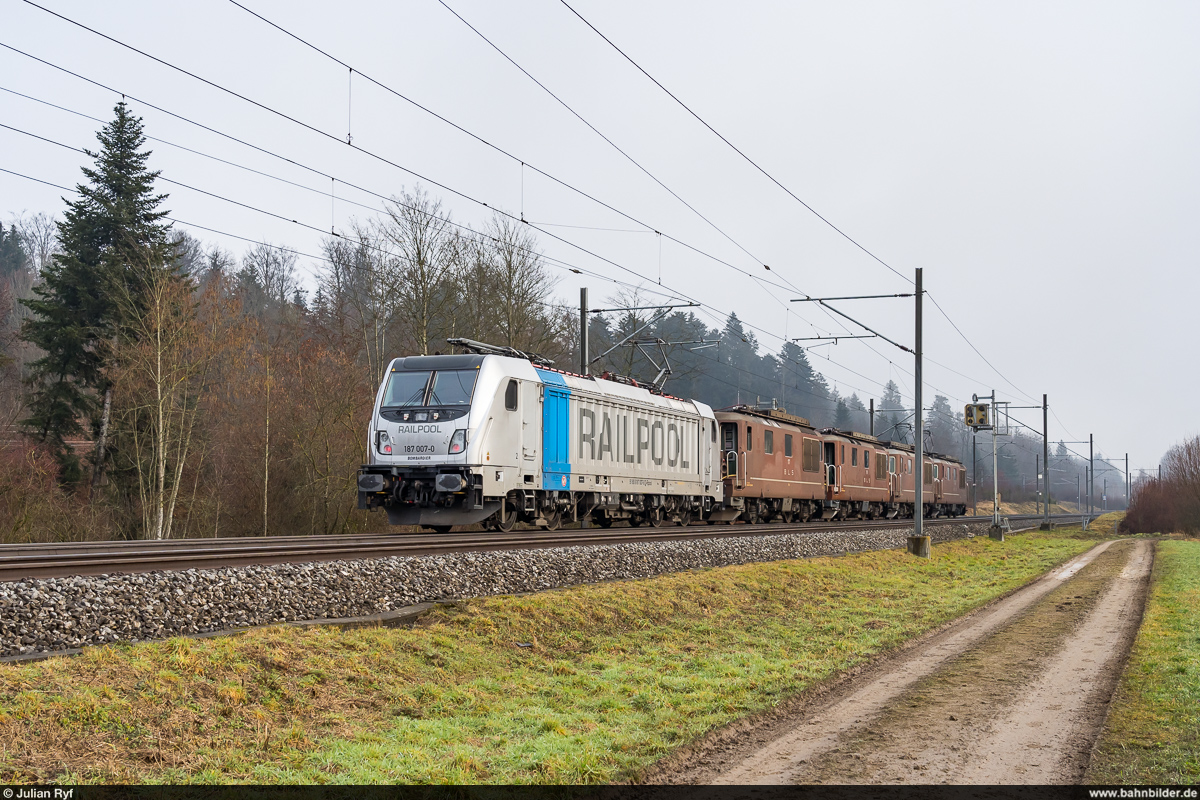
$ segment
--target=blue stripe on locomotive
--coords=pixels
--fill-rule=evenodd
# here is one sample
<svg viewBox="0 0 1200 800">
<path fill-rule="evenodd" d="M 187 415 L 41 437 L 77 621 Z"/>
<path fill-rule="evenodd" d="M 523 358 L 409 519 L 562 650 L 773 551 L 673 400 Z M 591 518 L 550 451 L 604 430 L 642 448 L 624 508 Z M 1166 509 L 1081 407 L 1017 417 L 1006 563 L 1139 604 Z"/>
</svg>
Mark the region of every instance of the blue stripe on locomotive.
<svg viewBox="0 0 1200 800">
<path fill-rule="evenodd" d="M 571 467 L 569 460 L 570 429 L 569 406 L 570 390 L 561 374 L 537 369 L 544 385 L 543 408 L 543 490 L 570 490 Z"/>
</svg>

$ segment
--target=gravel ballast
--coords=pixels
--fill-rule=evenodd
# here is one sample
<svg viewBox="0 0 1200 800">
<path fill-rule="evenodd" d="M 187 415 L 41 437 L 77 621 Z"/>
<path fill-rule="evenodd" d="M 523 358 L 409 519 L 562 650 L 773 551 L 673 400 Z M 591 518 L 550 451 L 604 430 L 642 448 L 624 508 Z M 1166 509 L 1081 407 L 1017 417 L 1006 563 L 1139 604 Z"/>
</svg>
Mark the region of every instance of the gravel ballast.
<svg viewBox="0 0 1200 800">
<path fill-rule="evenodd" d="M 295 621 L 360 617 L 387 612 L 426 601 L 524 593 L 604 581 L 645 578 L 684 570 L 904 547 L 912 527 L 887 530 L 854 530 L 505 551 L 470 552 L 418 557 L 397 557 L 343 561 L 28 580 L 0 583 L 0 656 L 16 656 L 118 642 L 132 642 Z M 927 527 L 934 543 L 987 534 L 988 521 Z"/>
</svg>

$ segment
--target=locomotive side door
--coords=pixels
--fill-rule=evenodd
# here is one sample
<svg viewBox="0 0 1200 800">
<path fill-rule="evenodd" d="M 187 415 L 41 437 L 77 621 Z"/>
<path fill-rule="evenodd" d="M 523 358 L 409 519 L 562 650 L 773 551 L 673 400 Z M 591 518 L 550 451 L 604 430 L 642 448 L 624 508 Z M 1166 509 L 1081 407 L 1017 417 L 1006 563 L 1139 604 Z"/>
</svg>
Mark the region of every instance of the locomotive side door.
<svg viewBox="0 0 1200 800">
<path fill-rule="evenodd" d="M 703 453 L 703 483 L 706 488 L 712 484 L 712 468 L 714 457 L 713 446 L 716 442 L 716 422 L 702 419 L 699 422 L 699 446 L 697 451 L 698 455 Z M 709 429 L 710 423 L 714 428 Z"/>
<path fill-rule="evenodd" d="M 721 427 L 722 473 L 722 478 L 734 478 L 736 488 L 744 488 L 742 477 L 742 466 L 739 462 L 738 441 L 738 424 L 734 422 L 723 422 Z"/>
<path fill-rule="evenodd" d="M 548 385 L 544 387 L 543 399 L 542 445 L 543 459 L 542 489 L 565 491 L 570 489 L 571 468 L 570 464 L 569 447 L 570 437 L 569 392 L 564 388 Z"/>
<path fill-rule="evenodd" d="M 837 461 L 836 457 L 837 449 L 837 443 L 828 441 L 824 443 L 824 461 L 826 492 L 826 499 L 833 499 L 833 494 L 839 491 Z"/>
<path fill-rule="evenodd" d="M 521 381 L 520 385 L 521 395 L 519 407 L 521 416 L 521 461 L 519 466 L 522 474 L 527 477 L 526 484 L 535 484 L 541 461 L 543 410 L 542 384 L 532 381 Z M 528 487 L 536 489 L 536 484 Z"/>
</svg>

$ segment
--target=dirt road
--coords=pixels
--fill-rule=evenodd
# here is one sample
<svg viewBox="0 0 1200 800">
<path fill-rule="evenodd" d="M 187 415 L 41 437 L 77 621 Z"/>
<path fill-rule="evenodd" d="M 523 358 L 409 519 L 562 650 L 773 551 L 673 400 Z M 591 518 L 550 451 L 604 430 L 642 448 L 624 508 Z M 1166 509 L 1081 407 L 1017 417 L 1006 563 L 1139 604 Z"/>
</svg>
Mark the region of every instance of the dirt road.
<svg viewBox="0 0 1200 800">
<path fill-rule="evenodd" d="M 651 779 L 673 782 L 737 784 L 830 783 L 952 783 L 956 784 L 1073 783 L 1081 779 L 1141 616 L 1153 552 L 1148 542 L 1125 541 L 1103 543 L 1021 590 L 920 641 L 826 694 L 752 723 L 732 726 L 658 769 Z"/>
</svg>

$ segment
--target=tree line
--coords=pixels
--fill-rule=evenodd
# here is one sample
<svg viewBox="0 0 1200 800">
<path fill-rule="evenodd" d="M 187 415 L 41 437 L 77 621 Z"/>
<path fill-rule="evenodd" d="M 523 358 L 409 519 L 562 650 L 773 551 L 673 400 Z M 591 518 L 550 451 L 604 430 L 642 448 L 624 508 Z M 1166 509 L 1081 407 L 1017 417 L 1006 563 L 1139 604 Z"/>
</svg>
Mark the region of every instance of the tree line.
<svg viewBox="0 0 1200 800">
<path fill-rule="evenodd" d="M 1126 516 L 1121 524 L 1121 530 L 1134 533 L 1164 533 L 1183 532 L 1193 536 L 1200 534 L 1200 435 L 1185 441 L 1171 448 L 1164 457 L 1160 473 L 1156 475 L 1142 474 L 1134 480 L 1131 501 Z"/>
<path fill-rule="evenodd" d="M 301 255 L 284 244 L 256 243 L 238 255 L 179 230 L 165 219 L 167 195 L 157 192 L 142 122 L 123 101 L 97 136 L 99 145 L 61 216 L 25 215 L 0 228 L 0 536 L 5 541 L 342 533 L 364 529 L 373 521 L 355 509 L 355 469 L 365 460 L 370 409 L 386 365 L 394 356 L 448 352 L 446 338 L 463 337 L 540 353 L 569 371 L 579 365 L 579 310 L 555 299 L 557 280 L 531 229 L 499 213 L 475 225 L 456 222 L 440 201 L 420 188 L 400 191 L 379 213 L 323 238 L 320 263 L 302 265 Z M 857 392 L 846 394 L 814 368 L 805 349 L 789 341 L 773 352 L 761 346 L 753 330 L 734 314 L 712 327 L 690 310 L 666 314 L 632 311 L 588 316 L 592 370 L 652 381 L 670 363 L 663 390 L 720 408 L 736 404 L 775 404 L 820 426 L 867 432 L 871 425 L 867 404 Z M 932 450 L 967 460 L 970 435 L 946 397 L 937 396 L 927 422 L 926 443 Z M 873 430 L 883 439 L 912 442 L 912 412 L 891 380 L 877 400 Z M 653 305 L 637 288 L 607 298 L 617 308 Z"/>
</svg>

